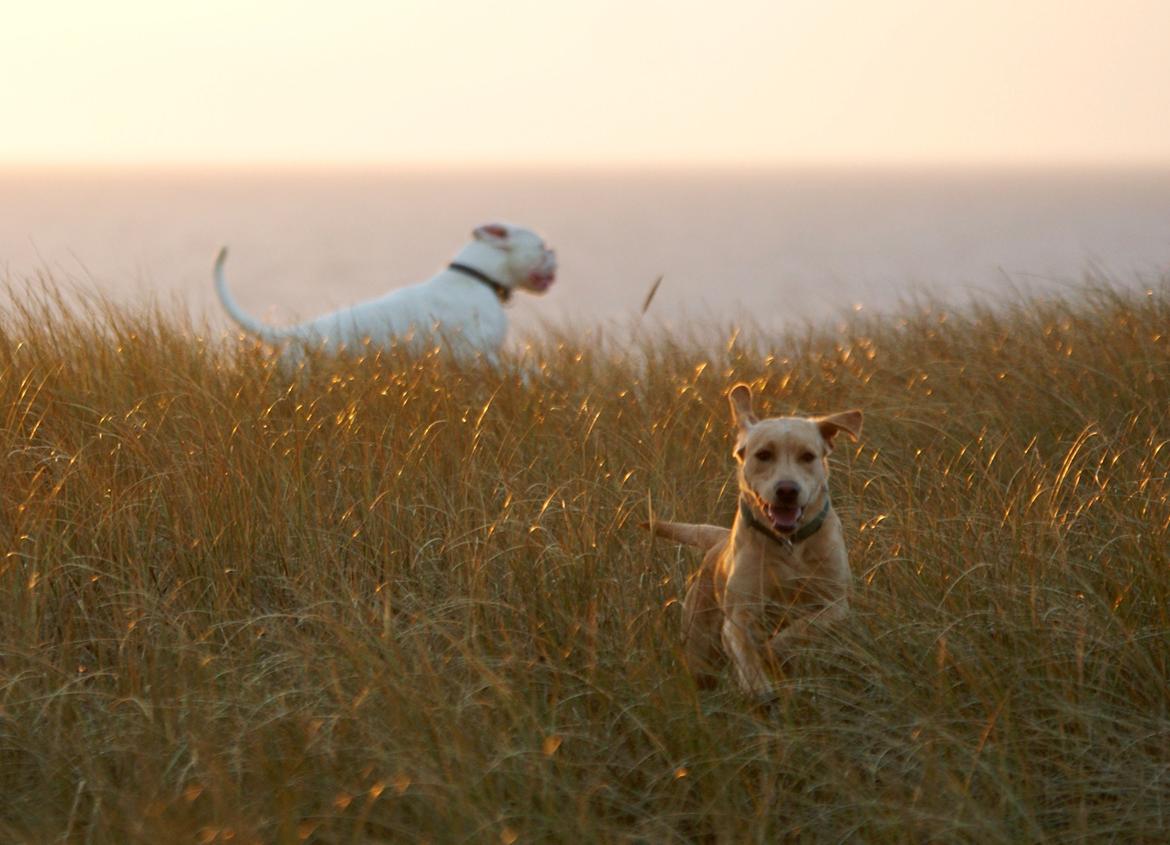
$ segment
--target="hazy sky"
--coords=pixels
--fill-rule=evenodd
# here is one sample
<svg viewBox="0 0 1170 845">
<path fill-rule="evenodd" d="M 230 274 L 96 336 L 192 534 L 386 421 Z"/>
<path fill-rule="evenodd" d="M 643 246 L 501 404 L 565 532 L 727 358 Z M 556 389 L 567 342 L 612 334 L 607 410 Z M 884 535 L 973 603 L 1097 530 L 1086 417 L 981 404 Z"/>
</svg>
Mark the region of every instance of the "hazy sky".
<svg viewBox="0 0 1170 845">
<path fill-rule="evenodd" d="M 6 2 L 0 24 L 0 163 L 226 163 L 249 164 L 569 163 L 1000 162 L 1170 162 L 1170 0 L 569 0 L 280 0 L 44 2 Z"/>
</svg>

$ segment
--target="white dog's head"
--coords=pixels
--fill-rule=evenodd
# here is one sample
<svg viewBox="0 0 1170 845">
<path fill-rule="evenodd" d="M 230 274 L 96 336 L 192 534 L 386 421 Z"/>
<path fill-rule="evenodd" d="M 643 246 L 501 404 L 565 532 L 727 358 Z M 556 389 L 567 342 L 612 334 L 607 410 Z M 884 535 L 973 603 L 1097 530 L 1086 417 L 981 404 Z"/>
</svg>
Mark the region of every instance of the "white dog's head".
<svg viewBox="0 0 1170 845">
<path fill-rule="evenodd" d="M 542 238 L 531 230 L 522 227 L 499 223 L 481 225 L 472 232 L 476 243 L 499 252 L 499 261 L 492 261 L 498 282 L 509 287 L 515 287 L 537 293 L 544 293 L 554 283 L 557 266 L 555 252 L 547 247 Z"/>
<path fill-rule="evenodd" d="M 793 532 L 802 524 L 808 506 L 826 494 L 829 473 L 828 458 L 837 435 L 842 432 L 855 441 L 861 433 L 862 411 L 852 410 L 817 418 L 791 417 L 758 419 L 752 409 L 752 395 L 749 387 L 741 382 L 728 393 L 733 421 L 737 429 L 735 455 L 739 465 L 739 483 L 741 494 L 775 531 L 785 534 Z"/>
</svg>

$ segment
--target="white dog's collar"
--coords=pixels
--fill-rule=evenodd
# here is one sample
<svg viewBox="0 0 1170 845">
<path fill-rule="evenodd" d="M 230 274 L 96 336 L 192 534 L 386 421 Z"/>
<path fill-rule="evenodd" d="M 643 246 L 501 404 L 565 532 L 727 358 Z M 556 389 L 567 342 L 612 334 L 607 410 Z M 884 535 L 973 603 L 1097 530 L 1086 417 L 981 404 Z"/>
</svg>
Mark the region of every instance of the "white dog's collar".
<svg viewBox="0 0 1170 845">
<path fill-rule="evenodd" d="M 501 303 L 507 303 L 511 296 L 511 289 L 501 284 L 474 267 L 457 262 L 453 262 L 448 265 L 448 269 L 462 273 L 481 282 L 493 290 Z"/>
</svg>

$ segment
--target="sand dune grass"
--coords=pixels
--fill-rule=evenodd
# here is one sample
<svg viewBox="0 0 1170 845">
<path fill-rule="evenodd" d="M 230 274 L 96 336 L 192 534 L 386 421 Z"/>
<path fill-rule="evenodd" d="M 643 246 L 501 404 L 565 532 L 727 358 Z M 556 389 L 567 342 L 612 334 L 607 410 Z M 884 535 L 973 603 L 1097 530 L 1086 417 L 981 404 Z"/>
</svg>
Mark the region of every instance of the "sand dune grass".
<svg viewBox="0 0 1170 845">
<path fill-rule="evenodd" d="M 779 335 L 697 328 L 680 338 L 658 331 L 600 345 L 581 332 L 549 330 L 518 357 L 540 370 L 527 381 L 390 355 L 313 361 L 307 373 L 284 373 L 246 342 L 219 342 L 165 309 L 65 304 L 51 286 L 19 295 L 0 328 L 0 840 L 39 842 L 886 842 L 1163 841 L 1170 824 L 1170 576 L 1166 546 L 1170 457 L 1170 290 L 1123 294 L 1099 283 L 1066 298 L 957 310 L 927 307 Z M 854 618 L 801 655 L 776 713 L 757 714 L 730 686 L 698 693 L 678 664 L 679 599 L 696 558 L 637 530 L 649 507 L 673 518 L 729 522 L 734 504 L 724 389 L 736 379 L 751 380 L 768 412 L 866 409 L 864 441 L 835 455 L 834 484 L 857 580 Z"/>
</svg>

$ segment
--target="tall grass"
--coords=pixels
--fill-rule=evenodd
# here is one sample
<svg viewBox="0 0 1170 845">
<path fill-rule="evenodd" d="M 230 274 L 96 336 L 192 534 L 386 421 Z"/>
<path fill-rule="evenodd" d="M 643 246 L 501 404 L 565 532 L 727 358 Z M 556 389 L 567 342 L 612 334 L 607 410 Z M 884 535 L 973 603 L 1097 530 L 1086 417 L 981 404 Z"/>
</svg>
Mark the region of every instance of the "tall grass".
<svg viewBox="0 0 1170 845">
<path fill-rule="evenodd" d="M 165 308 L 120 308 L 46 287 L 20 293 L 0 328 L 0 840 L 38 842 L 977 842 L 1164 841 L 1170 826 L 1170 576 L 1166 546 L 1170 457 L 1170 288 L 1132 296 L 1099 283 L 1068 297 L 953 310 L 930 306 L 775 336 L 698 327 L 682 339 L 660 331 L 617 342 L 552 328 L 516 355 L 533 373 L 527 380 L 368 350 L 346 360 L 313 358 L 302 372 L 281 369 L 245 340 L 222 342 Z M 856 585 L 853 618 L 800 655 L 776 712 L 758 713 L 732 687 L 697 692 L 678 661 L 679 602 L 694 554 L 648 538 L 636 527 L 649 510 L 676 519 L 729 523 L 734 506 L 725 388 L 736 379 L 751 380 L 767 413 L 866 409 L 864 440 L 834 455 L 834 496 L 846 527 Z"/>
</svg>

